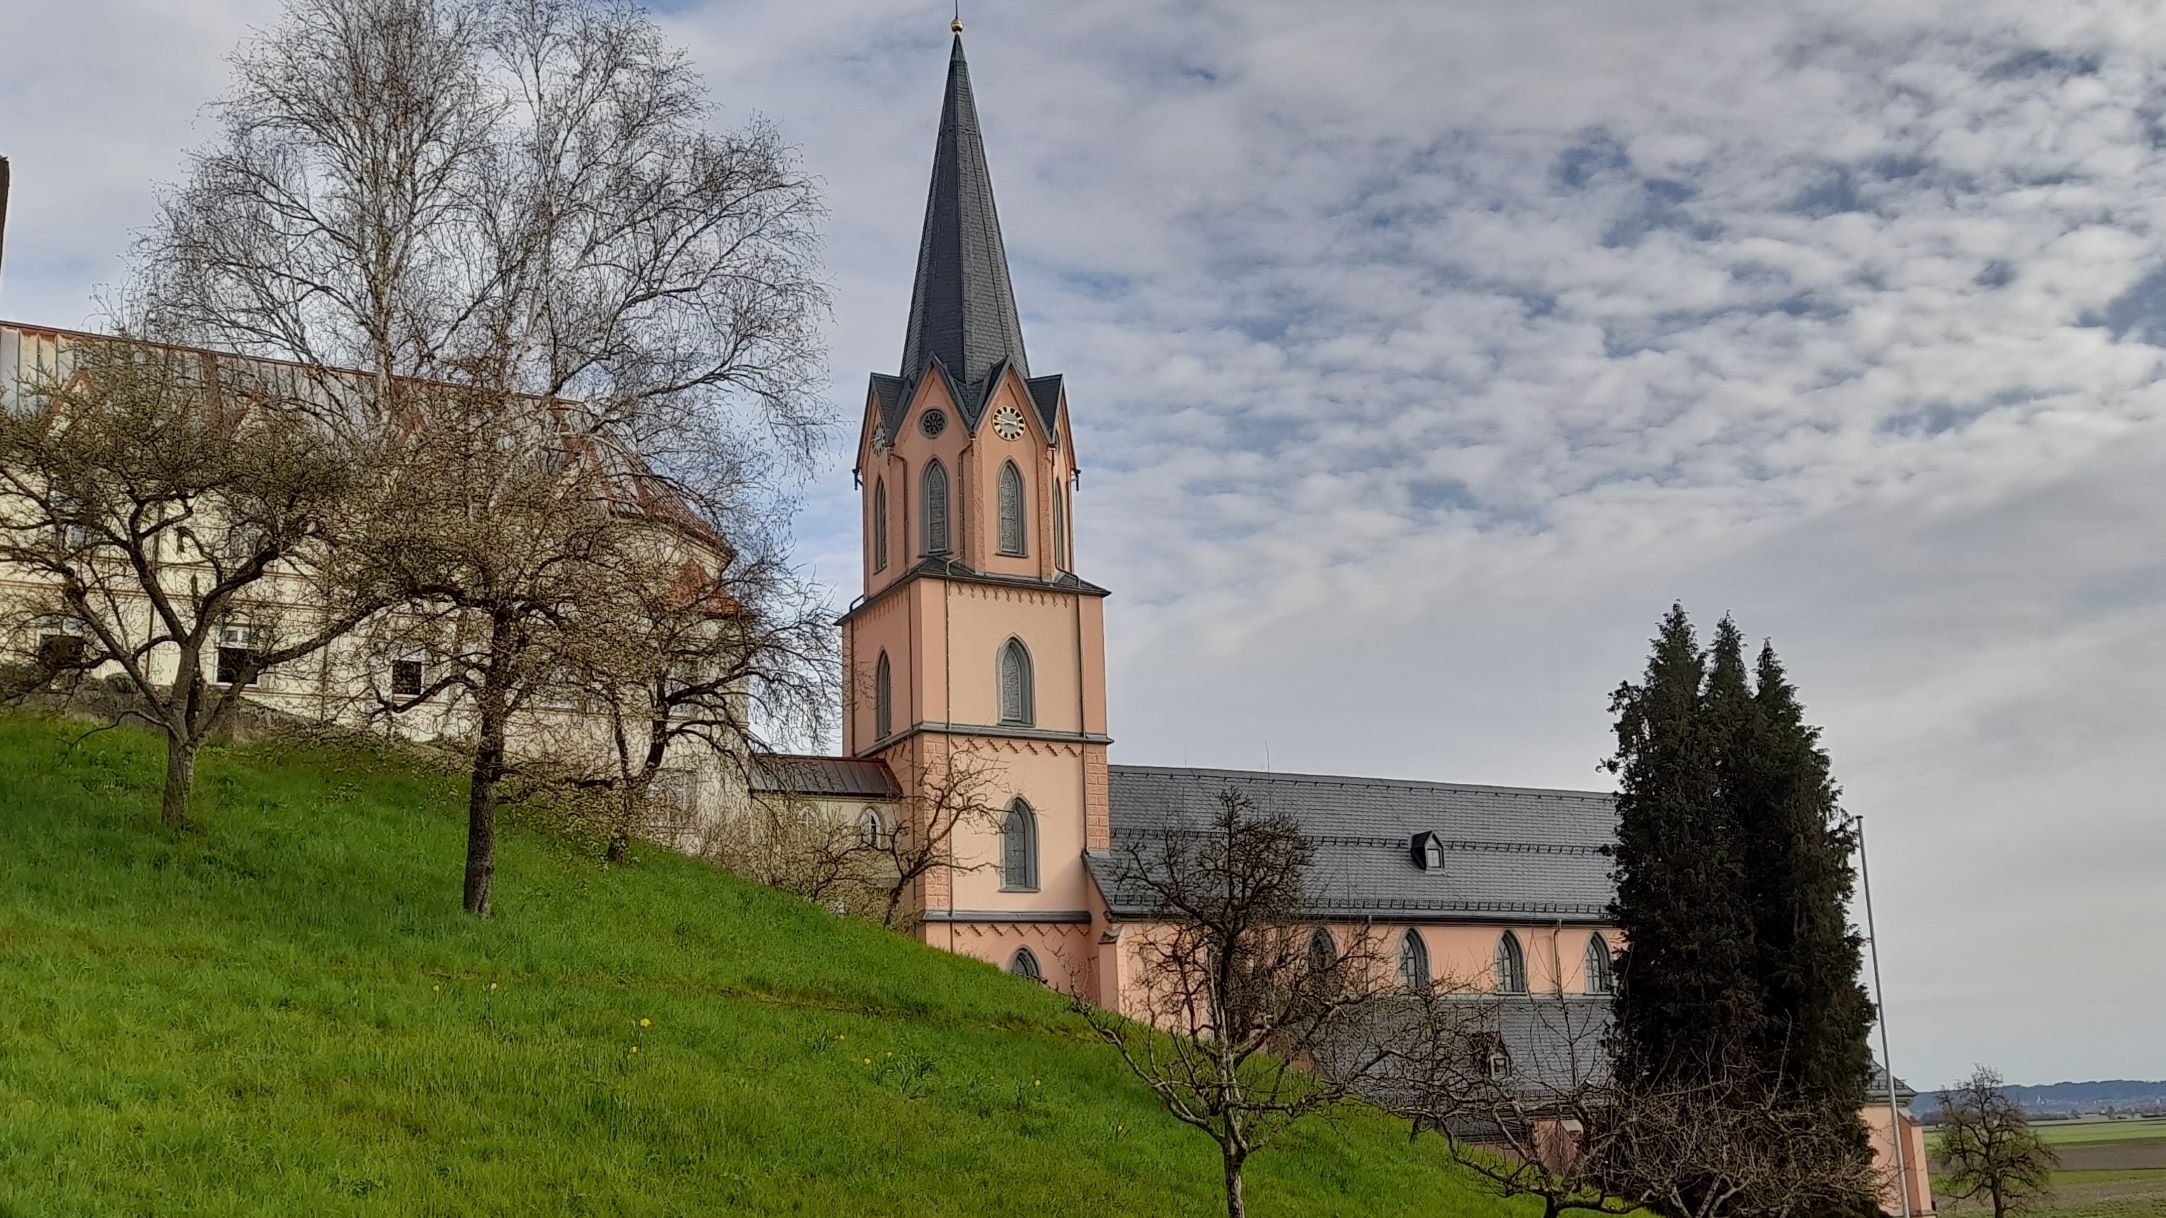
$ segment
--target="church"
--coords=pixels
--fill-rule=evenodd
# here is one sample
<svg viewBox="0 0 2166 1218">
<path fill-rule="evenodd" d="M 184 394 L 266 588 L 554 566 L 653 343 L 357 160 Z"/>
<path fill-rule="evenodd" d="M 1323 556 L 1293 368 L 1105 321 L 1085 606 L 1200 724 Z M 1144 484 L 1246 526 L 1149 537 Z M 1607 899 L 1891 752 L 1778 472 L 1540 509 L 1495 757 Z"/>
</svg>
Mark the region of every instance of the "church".
<svg viewBox="0 0 2166 1218">
<path fill-rule="evenodd" d="M 871 832 L 911 832 L 963 770 L 988 777 L 995 816 L 953 824 L 944 862 L 916 881 L 913 913 L 920 938 L 1112 1008 L 1132 1010 L 1147 912 L 1120 884 L 1116 851 L 1175 818 L 1198 815 L 1228 786 L 1301 824 L 1316 848 L 1319 934 L 1362 934 L 1384 944 L 1404 984 L 1480 977 L 1499 994 L 1541 995 L 1606 1011 L 1619 935 L 1607 920 L 1615 810 L 1609 794 L 1422 781 L 1111 764 L 1104 635 L 1108 590 L 1090 581 L 1075 542 L 1079 461 L 1067 382 L 1028 361 L 959 23 L 955 26 L 899 369 L 871 374 L 854 455 L 862 506 L 862 590 L 840 619 L 846 680 L 841 757 L 769 757 L 760 793 L 813 800 L 863 821 Z M 1928 1213 L 1922 1132 L 1906 1112 L 1893 1119 L 1885 1100 L 1864 1112 L 1884 1159 L 1892 1157 L 1891 1120 L 1899 1120 L 1910 1169 L 1888 1200 L 1890 1211 Z"/>
</svg>

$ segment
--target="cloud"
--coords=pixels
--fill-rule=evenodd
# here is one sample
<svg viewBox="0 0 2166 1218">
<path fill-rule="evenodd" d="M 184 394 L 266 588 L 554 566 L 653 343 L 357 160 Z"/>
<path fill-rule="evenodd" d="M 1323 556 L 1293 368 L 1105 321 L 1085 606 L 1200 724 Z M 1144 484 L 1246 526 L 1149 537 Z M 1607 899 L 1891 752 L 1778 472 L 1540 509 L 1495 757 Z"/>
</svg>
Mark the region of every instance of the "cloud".
<svg viewBox="0 0 2166 1218">
<path fill-rule="evenodd" d="M 2166 404 L 2158 385 L 2166 333 L 2166 30 L 2139 0 L 2077 2 L 1447 5 L 1405 0 L 1331 14 L 1288 0 L 1050 6 L 974 0 L 967 39 L 1035 369 L 1068 373 L 1085 481 L 1076 508 L 1083 571 L 1116 591 L 1108 616 L 1116 758 L 1554 785 L 1598 785 L 1609 688 L 1638 669 L 1654 620 L 1673 598 L 1776 639 L 1827 737 L 1853 809 L 1869 815 L 1898 1069 L 1930 1083 L 1984 1059 L 2017 1078 L 2166 1075 L 2154 1028 L 2166 967 L 2138 944 L 2166 866 L 2155 727 L 2166 715 L 2166 560 L 2160 557 Z M 667 20 L 711 79 L 724 117 L 773 116 L 829 185 L 837 410 L 854 417 L 864 374 L 896 363 L 945 54 L 940 21 L 869 0 L 673 4 Z M 72 321 L 192 134 L 187 117 L 219 87 L 215 56 L 270 4 L 188 8 L 104 0 L 24 14 L 0 106 L 23 114 L 5 312 Z M 845 461 L 809 496 L 801 552 L 847 594 L 857 575 L 856 512 Z M 2080 1039 L 2064 1036 L 2068 993 L 2100 994 Z M 24 60 L 25 49 L 102 41 L 100 55 Z"/>
</svg>

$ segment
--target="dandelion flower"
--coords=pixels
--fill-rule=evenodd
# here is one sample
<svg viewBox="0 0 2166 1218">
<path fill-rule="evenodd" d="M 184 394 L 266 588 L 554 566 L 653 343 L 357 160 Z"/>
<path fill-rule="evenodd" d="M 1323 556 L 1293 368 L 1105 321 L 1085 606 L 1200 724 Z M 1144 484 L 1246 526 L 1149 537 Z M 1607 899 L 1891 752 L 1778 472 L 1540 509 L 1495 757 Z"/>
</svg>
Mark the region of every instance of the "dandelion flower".
<svg viewBox="0 0 2166 1218">
<path fill-rule="evenodd" d="M 838 1033 L 836 1039 L 840 1042 L 847 1040 L 847 1035 Z"/>
<path fill-rule="evenodd" d="M 873 1064 L 872 1058 L 867 1058 L 863 1059 L 865 1065 L 869 1066 Z"/>
<path fill-rule="evenodd" d="M 1033 1079 L 1033 1087 L 1042 1087 L 1042 1080 Z"/>
<path fill-rule="evenodd" d="M 643 1018 L 639 1022 L 639 1026 L 642 1028 L 648 1028 L 652 1026 L 652 1022 L 650 1018 Z"/>
<path fill-rule="evenodd" d="M 442 988 L 441 984 L 432 985 L 432 992 L 436 992 L 440 993 Z"/>
<path fill-rule="evenodd" d="M 637 1055 L 640 1051 L 639 1046 L 635 1045 L 629 1048 L 628 1052 L 632 1055 Z"/>
<path fill-rule="evenodd" d="M 489 987 L 490 991 L 495 991 L 499 988 L 498 983 L 492 982 Z"/>
</svg>

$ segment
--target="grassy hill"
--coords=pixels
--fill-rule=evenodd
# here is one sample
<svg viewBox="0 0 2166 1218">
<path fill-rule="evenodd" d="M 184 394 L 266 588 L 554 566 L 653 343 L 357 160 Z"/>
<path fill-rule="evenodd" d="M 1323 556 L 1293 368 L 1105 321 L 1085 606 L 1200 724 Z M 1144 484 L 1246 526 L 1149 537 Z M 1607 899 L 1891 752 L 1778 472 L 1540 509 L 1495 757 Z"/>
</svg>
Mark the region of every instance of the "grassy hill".
<svg viewBox="0 0 2166 1218">
<path fill-rule="evenodd" d="M 355 748 L 244 746 L 213 749 L 201 769 L 201 832 L 175 837 L 156 829 L 157 742 L 135 730 L 104 731 L 70 748 L 82 726 L 0 715 L 0 1215 L 191 1214 L 608 1214 L 1207 1215 L 1221 1211 L 1212 1143 L 1169 1119 L 1050 992 L 656 850 L 612 870 L 513 828 L 502 843 L 494 919 L 476 922 L 456 908 L 464 812 L 454 779 Z M 1252 1214 L 1489 1216 L 1506 1210 L 1460 1184 L 1396 1124 L 1365 1113 L 1300 1129 L 1251 1163 Z"/>
</svg>

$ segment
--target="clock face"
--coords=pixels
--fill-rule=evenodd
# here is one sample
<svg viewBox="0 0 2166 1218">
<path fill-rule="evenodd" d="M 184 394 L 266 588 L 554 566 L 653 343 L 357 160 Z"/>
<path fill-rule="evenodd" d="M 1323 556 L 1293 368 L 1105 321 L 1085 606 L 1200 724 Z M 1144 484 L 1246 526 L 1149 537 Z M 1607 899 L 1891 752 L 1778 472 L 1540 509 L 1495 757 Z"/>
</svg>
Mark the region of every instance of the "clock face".
<svg viewBox="0 0 2166 1218">
<path fill-rule="evenodd" d="M 935 409 L 924 412 L 920 419 L 920 430 L 926 437 L 933 437 L 939 435 L 944 430 L 947 421 L 943 411 Z"/>
<path fill-rule="evenodd" d="M 1003 407 L 995 413 L 992 420 L 994 429 L 1002 438 L 1013 441 L 1020 438 L 1024 431 L 1024 422 L 1020 414 L 1011 407 Z"/>
</svg>

